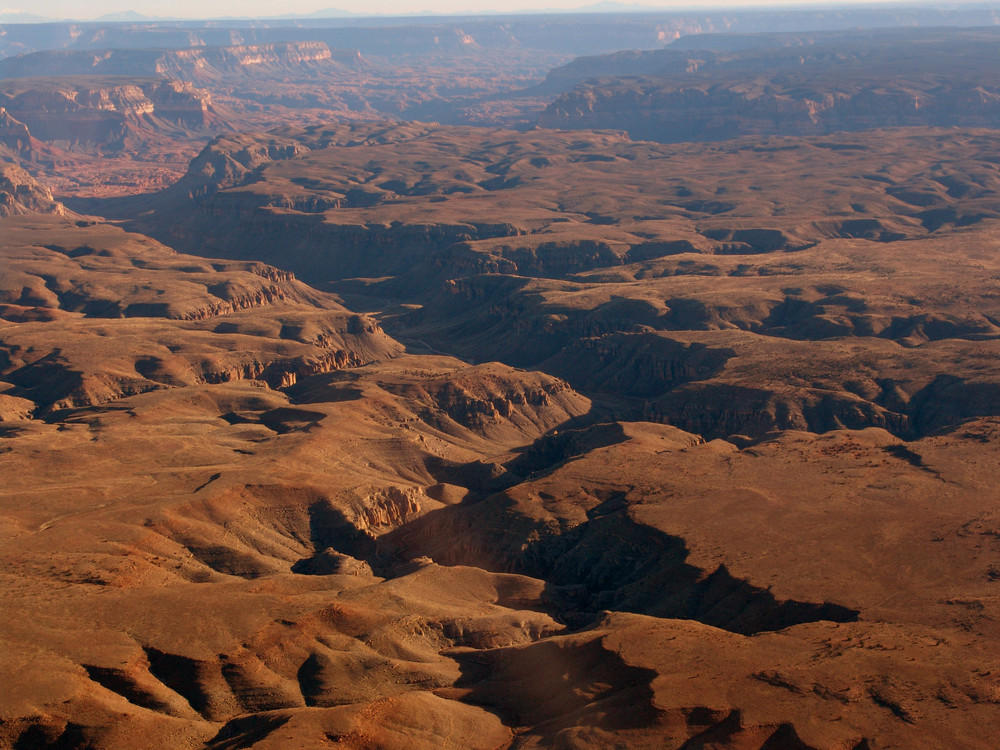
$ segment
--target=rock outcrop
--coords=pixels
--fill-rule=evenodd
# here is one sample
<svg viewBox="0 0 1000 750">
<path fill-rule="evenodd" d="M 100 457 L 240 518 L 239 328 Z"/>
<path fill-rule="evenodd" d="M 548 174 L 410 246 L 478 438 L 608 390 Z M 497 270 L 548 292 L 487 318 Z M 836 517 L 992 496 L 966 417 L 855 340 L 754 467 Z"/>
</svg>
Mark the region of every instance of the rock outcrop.
<svg viewBox="0 0 1000 750">
<path fill-rule="evenodd" d="M 59 147 L 119 151 L 157 133 L 204 132 L 213 127 L 225 127 L 208 92 L 187 83 L 167 79 L 97 78 L 80 76 L 57 79 L 14 79 L 0 81 L 0 105 L 6 108 L 7 113 L 25 125 L 37 139 Z"/>
<path fill-rule="evenodd" d="M 68 50 L 41 51 L 0 60 L 0 78 L 59 77 L 74 75 L 124 76 L 135 77 L 163 77 L 186 81 L 201 85 L 216 83 L 236 77 L 261 79 L 274 76 L 321 74 L 326 70 L 348 68 L 362 71 L 366 62 L 357 50 L 332 49 L 320 41 L 289 42 L 280 43 L 190 47 L 183 49 L 114 49 L 86 51 Z"/>
<path fill-rule="evenodd" d="M 61 215 L 66 212 L 62 204 L 54 200 L 51 191 L 40 184 L 26 171 L 18 165 L 0 161 L 0 217 L 24 214 L 39 213 L 56 214 Z"/>
<path fill-rule="evenodd" d="M 13 117 L 5 108 L 0 107 L 0 144 L 10 150 L 15 155 L 28 155 L 38 143 L 32 137 L 26 125 Z"/>
</svg>

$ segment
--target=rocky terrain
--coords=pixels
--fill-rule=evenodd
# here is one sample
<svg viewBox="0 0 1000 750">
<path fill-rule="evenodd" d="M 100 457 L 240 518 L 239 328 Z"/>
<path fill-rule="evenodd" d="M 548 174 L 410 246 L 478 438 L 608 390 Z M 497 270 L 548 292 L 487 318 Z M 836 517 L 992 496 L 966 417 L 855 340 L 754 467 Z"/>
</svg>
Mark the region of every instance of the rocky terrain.
<svg viewBox="0 0 1000 750">
<path fill-rule="evenodd" d="M 120 214 L 143 213 L 135 226 L 168 238 L 172 245 L 224 255 L 252 253 L 292 269 L 315 283 L 411 272 L 435 291 L 439 280 L 488 273 L 547 278 L 693 254 L 696 265 L 710 256 L 730 256 L 744 265 L 756 256 L 805 252 L 824 240 L 868 240 L 881 249 L 893 241 L 923 239 L 995 220 L 999 154 L 991 130 L 886 129 L 871 137 L 860 135 L 735 140 L 720 144 L 661 145 L 634 141 L 617 132 L 515 131 L 386 123 L 279 129 L 266 133 L 219 137 L 205 148 L 174 187 L 151 199 L 80 202 L 80 207 Z M 395 287 L 384 277 L 373 289 Z M 292 235 L 295 244 L 277 241 Z"/>
<path fill-rule="evenodd" d="M 340 120 L 362 121 L 415 116 L 473 122 L 526 123 L 545 103 L 533 95 L 521 96 L 520 89 L 538 82 L 551 67 L 569 58 L 564 54 L 532 50 L 512 53 L 480 50 L 469 56 L 457 50 L 370 61 L 355 50 L 332 49 L 319 40 L 270 44 L 168 49 L 46 50 L 0 60 L 0 144 L 13 143 L 13 151 L 5 154 L 67 197 L 91 197 L 156 191 L 179 179 L 188 163 L 215 134 L 271 128 L 280 123 L 303 126 Z"/>
<path fill-rule="evenodd" d="M 507 748 L 992 749 L 1000 729 L 1000 488 L 1000 211 L 1000 140 L 987 123 L 870 122 L 857 132 L 802 132 L 793 112 L 787 132 L 667 144 L 621 132 L 403 122 L 366 103 L 364 116 L 312 123 L 330 102 L 261 103 L 307 67 L 316 88 L 380 66 L 374 31 L 353 46 L 273 34 L 315 34 L 313 27 L 172 28 L 119 26 L 56 44 L 63 27 L 35 27 L 35 39 L 64 50 L 0 62 L 20 76 L 50 63 L 61 78 L 0 78 L 0 490 L 0 748 L 353 748 L 357 750 Z M 905 70 L 917 31 L 731 36 L 682 39 L 675 50 L 578 60 L 517 99 L 559 95 L 600 69 L 636 85 L 668 76 L 773 75 L 764 88 L 792 92 L 793 55 L 860 89 L 874 59 L 900 65 L 891 76 L 922 96 L 960 89 L 969 61 L 933 39 L 960 37 L 986 60 L 992 31 L 933 32 L 923 69 Z M 530 23 L 463 23 L 475 81 L 504 32 L 523 42 Z M 386 84 L 384 101 L 416 102 L 434 87 L 481 102 L 443 68 L 421 89 Z M 614 33 L 647 33 L 648 19 L 612 23 Z M 497 75 L 489 86 L 514 92 L 525 80 Z M 819 10 L 758 17 L 789 25 Z M 571 28 L 571 21 L 542 19 L 538 33 Z M 91 62 L 86 76 L 57 67 Z"/>
<path fill-rule="evenodd" d="M 1 307 L 5 572 L 6 689 L 0 735 L 9 746 L 130 747 L 156 739 L 161 746 L 536 747 L 988 747 L 995 720 L 997 609 L 992 523 L 1000 402 L 994 196 L 997 163 L 987 131 L 912 131 L 667 147 L 601 134 L 489 131 L 438 126 L 354 125 L 226 137 L 211 144 L 170 191 L 116 205 L 143 214 L 146 230 L 210 257 L 180 255 L 151 238 L 78 216 L 5 218 Z M 306 286 L 280 267 L 298 269 L 339 296 Z"/>
<path fill-rule="evenodd" d="M 365 125 L 220 138 L 193 161 L 187 176 L 153 202 L 119 205 L 144 216 L 133 225 L 183 249 L 234 258 L 259 257 L 338 291 L 369 310 L 403 302 L 385 320 L 404 337 L 478 361 L 495 360 L 557 374 L 586 392 L 608 394 L 617 415 L 665 421 L 708 437 L 759 436 L 775 428 L 812 430 L 878 427 L 908 439 L 945 426 L 951 419 L 998 415 L 992 344 L 1000 332 L 995 267 L 990 259 L 998 182 L 996 142 L 988 131 L 883 131 L 877 135 L 743 141 L 678 148 L 631 141 L 613 134 L 490 131 L 415 125 L 382 127 Z M 946 251 L 958 240 L 968 256 Z M 813 363 L 820 350 L 827 363 L 821 371 Z M 804 368 L 811 374 L 789 380 L 788 373 Z M 844 339 L 851 345 L 815 344 Z"/>
</svg>

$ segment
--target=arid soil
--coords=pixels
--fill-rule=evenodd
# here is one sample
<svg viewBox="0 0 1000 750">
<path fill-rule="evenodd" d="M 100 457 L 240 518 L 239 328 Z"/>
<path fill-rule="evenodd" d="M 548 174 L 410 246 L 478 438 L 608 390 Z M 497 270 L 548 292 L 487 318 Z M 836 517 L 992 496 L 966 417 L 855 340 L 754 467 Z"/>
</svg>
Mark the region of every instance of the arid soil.
<svg viewBox="0 0 1000 750">
<path fill-rule="evenodd" d="M 265 37 L 201 39 L 201 83 L 183 77 L 192 56 L 142 50 L 121 57 L 171 68 L 176 85 L 119 71 L 113 54 L 84 76 L 0 80 L 0 379 L 0 749 L 353 748 L 358 750 L 676 748 L 755 750 L 994 749 L 1000 728 L 1000 137 L 988 127 L 878 127 L 857 132 L 747 136 L 706 143 L 641 141 L 620 131 L 523 129 L 392 121 L 373 107 L 364 118 L 315 124 L 323 108 L 239 109 L 234 80 L 270 92 L 303 48 Z M 335 59 L 333 37 L 294 64 L 367 66 L 370 53 Z M 232 61 L 254 43 L 263 73 L 252 76 Z M 136 181 L 106 177 L 116 158 Z"/>
</svg>

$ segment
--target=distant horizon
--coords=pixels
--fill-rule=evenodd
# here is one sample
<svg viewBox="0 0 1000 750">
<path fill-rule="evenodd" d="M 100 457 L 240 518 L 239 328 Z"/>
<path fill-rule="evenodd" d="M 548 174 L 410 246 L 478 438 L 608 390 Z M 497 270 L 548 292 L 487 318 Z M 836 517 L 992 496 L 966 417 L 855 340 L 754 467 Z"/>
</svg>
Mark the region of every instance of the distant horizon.
<svg viewBox="0 0 1000 750">
<path fill-rule="evenodd" d="M 294 5 L 274 0 L 255 0 L 249 3 L 232 0 L 214 0 L 206 3 L 193 0 L 178 0 L 170 5 L 173 13 L 162 15 L 163 5 L 152 0 L 101 0 L 97 2 L 68 2 L 64 0 L 8 0 L 0 10 L 0 24 L 13 22 L 168 21 L 274 20 L 400 17 L 502 15 L 558 13 L 694 13 L 801 8 L 811 10 L 903 6 L 949 9 L 989 6 L 987 2 L 944 4 L 906 0 L 828 0 L 824 2 L 810 2 L 801 0 L 720 0 L 696 5 L 681 3 L 603 1 L 582 4 L 577 0 L 509 0 L 503 10 L 494 7 L 494 0 L 427 0 L 418 7 L 400 0 L 370 0 L 365 12 L 352 11 L 325 0 L 302 0 Z"/>
</svg>

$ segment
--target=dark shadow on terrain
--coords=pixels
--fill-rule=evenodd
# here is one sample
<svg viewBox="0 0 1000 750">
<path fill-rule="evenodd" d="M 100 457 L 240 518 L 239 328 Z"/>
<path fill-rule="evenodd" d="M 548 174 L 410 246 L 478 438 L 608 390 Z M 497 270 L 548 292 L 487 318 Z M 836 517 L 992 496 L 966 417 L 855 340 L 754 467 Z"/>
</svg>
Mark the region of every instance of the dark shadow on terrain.
<svg viewBox="0 0 1000 750">
<path fill-rule="evenodd" d="M 337 696 L 336 692 L 331 693 L 329 666 L 320 655 L 314 652 L 302 663 L 297 672 L 296 677 L 300 691 L 307 707 L 328 707 L 341 705 L 346 702 Z"/>
<path fill-rule="evenodd" d="M 98 216 L 113 221 L 120 221 L 140 216 L 149 211 L 156 205 L 156 198 L 163 191 L 152 192 L 121 196 L 97 197 L 75 197 L 69 196 L 61 197 L 60 201 L 73 212 L 89 216 Z"/>
<path fill-rule="evenodd" d="M 41 748 L 48 750 L 78 750 L 92 747 L 85 737 L 82 727 L 74 723 L 70 722 L 61 730 L 39 724 L 32 725 L 21 734 L 13 745 L 13 750 L 37 750 Z"/>
<path fill-rule="evenodd" d="M 290 717 L 283 715 L 258 714 L 234 719 L 230 721 L 211 739 L 205 744 L 205 750 L 242 750 L 253 747 L 257 743 L 276 731 L 289 721 Z"/>
<path fill-rule="evenodd" d="M 480 461 L 461 463 L 455 462 L 433 455 L 424 459 L 425 468 L 437 482 L 461 486 L 470 492 L 470 500 L 480 499 L 485 496 L 508 488 L 518 483 L 520 479 L 504 471 L 502 465 Z"/>
<path fill-rule="evenodd" d="M 209 707 L 209 697 L 202 688 L 202 669 L 200 664 L 191 658 L 161 651 L 152 647 L 143 647 L 149 663 L 149 671 L 157 679 L 186 700 L 194 710 L 206 717 Z"/>
<path fill-rule="evenodd" d="M 427 555 L 440 564 L 474 566 L 497 572 L 524 574 L 545 581 L 544 597 L 549 613 L 572 628 L 584 628 L 599 618 L 602 611 L 625 611 L 672 619 L 688 619 L 746 635 L 822 620 L 849 622 L 857 620 L 859 611 L 831 602 L 818 603 L 776 599 L 769 591 L 732 576 L 724 565 L 707 572 L 686 562 L 689 553 L 684 540 L 633 520 L 629 515 L 627 496 L 622 492 L 609 494 L 587 513 L 588 521 L 569 528 L 522 516 L 512 499 L 502 492 L 483 499 L 474 499 L 430 513 L 379 539 L 382 551 L 407 559 Z"/>
<path fill-rule="evenodd" d="M 317 706 L 316 697 L 324 694 L 324 685 L 321 677 L 323 669 L 317 654 L 313 653 L 304 661 L 298 670 L 296 677 L 302 694 L 307 706 Z"/>
<path fill-rule="evenodd" d="M 532 726 L 535 731 L 554 734 L 561 728 L 582 725 L 592 726 L 608 731 L 638 729 L 654 725 L 657 715 L 651 683 L 657 676 L 656 671 L 626 664 L 617 653 L 604 648 L 599 638 L 588 642 L 566 646 L 550 640 L 540 641 L 524 649 L 506 648 L 450 655 L 458 662 L 461 674 L 454 686 L 470 689 L 461 700 L 494 712 L 506 726 Z M 511 698 L 526 692 L 532 699 L 517 701 Z"/>
<path fill-rule="evenodd" d="M 521 483 L 529 474 L 538 476 L 555 468 L 566 461 L 595 449 L 616 444 L 627 439 L 621 425 L 613 422 L 613 410 L 595 401 L 588 412 L 567 420 L 530 444 L 513 450 L 519 455 L 505 464 L 480 461 L 461 463 L 431 455 L 424 459 L 425 470 L 438 482 L 460 486 L 469 491 L 469 503 Z"/>
<path fill-rule="evenodd" d="M 825 620 L 848 623 L 857 620 L 858 611 L 829 602 L 815 603 L 776 599 L 770 592 L 732 576 L 723 564 L 709 573 L 685 562 L 689 552 L 683 539 L 633 521 L 628 515 L 624 497 L 615 497 L 589 512 L 590 520 L 554 541 L 555 549 L 545 550 L 536 558 L 548 563 L 545 595 L 566 624 L 577 627 L 592 623 L 602 610 L 626 611 L 673 619 L 689 619 L 745 635 L 777 630 L 804 623 Z"/>
<path fill-rule="evenodd" d="M 309 518 L 310 540 L 317 553 L 311 557 L 296 562 L 292 568 L 293 572 L 309 573 L 314 570 L 323 570 L 328 564 L 325 558 L 329 550 L 366 562 L 374 569 L 377 567 L 376 544 L 375 537 L 355 527 L 340 510 L 336 509 L 327 499 L 312 503 L 308 508 Z"/>
<path fill-rule="evenodd" d="M 196 493 L 203 489 L 221 477 L 221 472 L 216 472 L 207 480 L 192 491 L 192 494 Z"/>
<path fill-rule="evenodd" d="M 955 426 L 966 420 L 979 417 L 1000 416 L 1000 383 L 984 381 L 977 382 L 950 375 L 939 375 L 926 387 L 914 395 L 911 401 L 914 429 L 918 435 L 926 435 Z"/>
<path fill-rule="evenodd" d="M 927 466 L 924 462 L 922 456 L 903 444 L 884 446 L 883 450 L 890 455 L 905 461 L 915 467 L 932 474 L 940 478 L 939 472 Z"/>
<path fill-rule="evenodd" d="M 216 572 L 251 580 L 265 576 L 273 572 L 270 568 L 263 564 L 257 555 L 221 544 L 204 544 L 190 543 L 185 546 L 196 560 Z"/>
<path fill-rule="evenodd" d="M 316 425 L 328 415 L 322 412 L 284 407 L 280 407 L 260 414 L 260 423 L 279 434 L 307 430 Z"/>
<path fill-rule="evenodd" d="M 742 713 L 734 708 L 721 720 L 693 736 L 680 746 L 679 750 L 705 750 L 716 747 L 741 746 L 740 738 L 747 730 L 742 721 Z M 821 750 L 804 742 L 791 724 L 782 724 L 777 726 L 772 734 L 759 746 L 761 750 Z"/>
<path fill-rule="evenodd" d="M 363 392 L 361 388 L 352 384 L 358 379 L 358 375 L 348 370 L 338 370 L 328 373 L 321 373 L 300 379 L 293 385 L 283 389 L 293 405 L 306 405 L 316 403 L 337 403 L 357 400 L 363 398 Z"/>
<path fill-rule="evenodd" d="M 519 450 L 520 455 L 505 464 L 506 471 L 522 477 L 537 475 L 551 470 L 571 459 L 596 449 L 622 443 L 629 439 L 621 423 L 609 422 L 574 429 L 560 428 L 538 438 L 531 445 Z"/>
<path fill-rule="evenodd" d="M 13 396 L 24 398 L 34 402 L 40 407 L 46 407 L 69 396 L 80 387 L 83 381 L 82 374 L 71 369 L 62 359 L 61 349 L 56 349 L 33 362 L 4 375 L 4 380 L 17 386 L 8 393 Z"/>
<path fill-rule="evenodd" d="M 712 347 L 697 343 L 687 344 L 650 333 L 619 332 L 594 338 L 576 338 L 552 356 L 537 364 L 538 369 L 564 379 L 582 393 L 611 393 L 629 397 L 652 398 L 692 381 L 709 380 L 723 371 L 728 360 L 736 354 L 729 348 Z M 678 304 L 676 314 L 682 314 Z"/>
<path fill-rule="evenodd" d="M 125 671 L 102 667 L 83 665 L 89 678 L 106 689 L 121 696 L 134 705 L 151 710 L 171 715 L 171 707 L 143 688 Z"/>
</svg>

